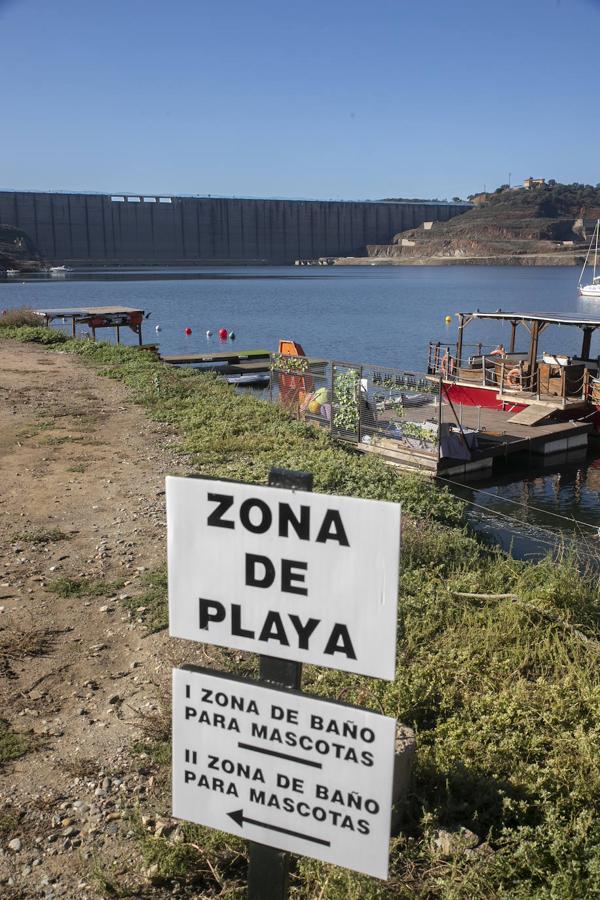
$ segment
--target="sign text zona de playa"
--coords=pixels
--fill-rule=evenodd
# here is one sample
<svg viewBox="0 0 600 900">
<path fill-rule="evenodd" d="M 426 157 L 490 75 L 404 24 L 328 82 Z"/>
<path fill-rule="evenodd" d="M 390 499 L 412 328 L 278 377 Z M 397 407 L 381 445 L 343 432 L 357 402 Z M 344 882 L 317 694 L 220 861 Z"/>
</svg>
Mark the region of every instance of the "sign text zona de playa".
<svg viewBox="0 0 600 900">
<path fill-rule="evenodd" d="M 395 669 L 400 510 L 397 504 L 201 478 L 166 477 L 170 632 L 172 636 L 393 680 Z"/>
</svg>

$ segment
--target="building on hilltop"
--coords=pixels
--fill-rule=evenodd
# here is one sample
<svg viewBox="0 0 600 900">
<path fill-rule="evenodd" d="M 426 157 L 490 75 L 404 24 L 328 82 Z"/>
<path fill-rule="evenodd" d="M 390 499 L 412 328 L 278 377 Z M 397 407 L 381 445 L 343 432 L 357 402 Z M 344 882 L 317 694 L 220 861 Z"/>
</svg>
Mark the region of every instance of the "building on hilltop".
<svg viewBox="0 0 600 900">
<path fill-rule="evenodd" d="M 546 182 L 545 178 L 534 178 L 530 176 L 529 178 L 525 179 L 523 183 L 523 187 L 527 190 L 539 187 L 545 186 Z"/>
</svg>

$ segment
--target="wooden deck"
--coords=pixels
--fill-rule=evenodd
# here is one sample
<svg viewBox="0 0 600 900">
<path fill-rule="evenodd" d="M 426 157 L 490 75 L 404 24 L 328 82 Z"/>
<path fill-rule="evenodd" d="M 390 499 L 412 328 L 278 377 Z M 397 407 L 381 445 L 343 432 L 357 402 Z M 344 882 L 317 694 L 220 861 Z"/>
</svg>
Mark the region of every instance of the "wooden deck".
<svg viewBox="0 0 600 900">
<path fill-rule="evenodd" d="M 554 421 L 533 425 L 519 424 L 511 420 L 513 412 L 466 406 L 455 406 L 456 415 L 465 430 L 478 431 L 478 448 L 472 452 L 470 461 L 459 461 L 448 457 L 438 460 L 436 454 L 394 439 L 382 431 L 377 433 L 377 425 L 399 419 L 393 409 L 376 414 L 371 444 L 359 444 L 358 448 L 363 452 L 374 453 L 392 464 L 403 467 L 419 468 L 433 473 L 463 470 L 463 474 L 479 472 L 483 475 L 490 472 L 494 458 L 525 452 L 543 456 L 587 448 L 590 433 L 595 429 L 588 421 Z M 415 408 L 404 407 L 402 421 L 419 423 L 439 421 L 439 408 L 433 401 L 429 404 Z M 456 425 L 456 420 L 449 406 L 444 403 L 442 423 Z M 583 405 L 578 404 L 580 412 Z"/>
<path fill-rule="evenodd" d="M 227 364 L 237 364 L 244 360 L 252 360 L 263 359 L 270 360 L 270 352 L 267 350 L 260 350 L 236 351 L 238 352 L 226 351 L 169 355 L 161 357 L 162 361 L 169 364 L 178 365 L 208 364 L 212 363 Z"/>
</svg>

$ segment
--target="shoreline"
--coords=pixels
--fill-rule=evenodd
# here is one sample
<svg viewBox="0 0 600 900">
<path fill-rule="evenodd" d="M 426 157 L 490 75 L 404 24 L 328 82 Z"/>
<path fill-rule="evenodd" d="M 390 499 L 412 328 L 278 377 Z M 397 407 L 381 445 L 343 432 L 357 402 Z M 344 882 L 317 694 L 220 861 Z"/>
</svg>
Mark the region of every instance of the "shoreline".
<svg viewBox="0 0 600 900">
<path fill-rule="evenodd" d="M 576 267 L 581 265 L 579 259 L 559 257 L 553 254 L 537 254 L 526 256 L 452 257 L 413 257 L 405 259 L 398 257 L 359 257 L 337 258 L 331 263 L 312 263 L 308 265 L 361 266 L 409 266 L 420 267 L 429 266 L 433 267 L 448 266 L 485 266 L 494 267 L 498 266 L 517 267 Z"/>
</svg>

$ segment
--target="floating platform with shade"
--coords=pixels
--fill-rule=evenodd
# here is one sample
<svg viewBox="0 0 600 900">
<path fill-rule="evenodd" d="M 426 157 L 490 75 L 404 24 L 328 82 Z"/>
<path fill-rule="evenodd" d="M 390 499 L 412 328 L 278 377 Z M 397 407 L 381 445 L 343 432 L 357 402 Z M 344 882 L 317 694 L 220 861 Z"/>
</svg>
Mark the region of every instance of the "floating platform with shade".
<svg viewBox="0 0 600 900">
<path fill-rule="evenodd" d="M 138 336 L 138 344 L 142 346 L 142 323 L 146 317 L 144 309 L 139 309 L 120 306 L 104 306 L 102 307 L 70 307 L 35 309 L 34 313 L 44 320 L 44 324 L 48 327 L 58 319 L 71 320 L 72 337 L 76 337 L 76 329 L 78 325 L 85 325 L 89 327 L 94 341 L 96 337 L 96 329 L 109 328 L 115 329 L 117 343 L 120 343 L 120 328 L 127 327 Z"/>
</svg>

